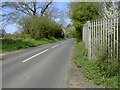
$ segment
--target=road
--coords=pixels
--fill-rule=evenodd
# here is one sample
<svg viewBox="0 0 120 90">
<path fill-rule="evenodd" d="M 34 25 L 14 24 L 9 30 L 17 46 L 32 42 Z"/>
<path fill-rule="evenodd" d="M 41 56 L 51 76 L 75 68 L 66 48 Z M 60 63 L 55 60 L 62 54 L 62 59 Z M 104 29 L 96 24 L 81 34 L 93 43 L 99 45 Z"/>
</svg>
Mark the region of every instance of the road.
<svg viewBox="0 0 120 90">
<path fill-rule="evenodd" d="M 56 43 L 47 44 L 35 47 L 22 50 L 3 56 L 2 63 L 2 88 L 65 88 L 66 86 L 68 76 L 68 72 L 70 68 L 70 63 L 72 51 L 74 41 L 73 39 L 69 39 L 67 40 L 63 40 Z"/>
</svg>

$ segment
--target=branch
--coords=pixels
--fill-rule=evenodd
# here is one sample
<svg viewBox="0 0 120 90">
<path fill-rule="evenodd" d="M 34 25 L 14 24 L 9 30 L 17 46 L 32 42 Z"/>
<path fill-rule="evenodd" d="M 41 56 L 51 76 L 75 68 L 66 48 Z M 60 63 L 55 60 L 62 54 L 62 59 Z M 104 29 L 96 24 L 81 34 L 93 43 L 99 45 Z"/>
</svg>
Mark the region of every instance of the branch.
<svg viewBox="0 0 120 90">
<path fill-rule="evenodd" d="M 51 3 L 52 5 L 52 0 L 43 8 L 42 8 L 41 12 L 41 16 L 43 16 L 44 13 L 49 6 Z"/>
<path fill-rule="evenodd" d="M 19 2 L 23 5 L 27 7 L 26 8 L 33 12 L 35 11 L 31 9 L 33 8 L 28 7 L 30 6 L 29 5 L 24 3 L 25 2 Z"/>
</svg>

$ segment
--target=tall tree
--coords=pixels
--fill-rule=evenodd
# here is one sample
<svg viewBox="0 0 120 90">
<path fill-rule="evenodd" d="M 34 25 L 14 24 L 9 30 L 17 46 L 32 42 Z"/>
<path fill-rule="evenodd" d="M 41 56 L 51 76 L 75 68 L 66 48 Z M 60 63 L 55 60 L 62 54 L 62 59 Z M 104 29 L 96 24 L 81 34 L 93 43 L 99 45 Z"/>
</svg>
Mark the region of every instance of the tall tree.
<svg viewBox="0 0 120 90">
<path fill-rule="evenodd" d="M 98 3 L 94 2 L 72 2 L 70 5 L 70 18 L 72 19 L 73 23 L 73 24 L 76 28 L 76 29 L 79 34 L 79 36 L 78 34 L 79 38 L 82 38 L 82 27 L 87 21 L 96 19 L 101 17 L 100 11 L 100 7 L 99 7 Z"/>
<path fill-rule="evenodd" d="M 99 6 L 97 6 L 97 3 L 93 2 L 76 2 L 78 3 L 74 2 L 70 4 L 70 16 L 72 20 L 73 18 L 73 21 L 76 20 L 80 22 L 85 23 L 86 21 L 96 19 L 100 17 L 101 16 L 99 12 L 100 10 Z"/>
<path fill-rule="evenodd" d="M 35 16 L 40 14 L 40 16 L 43 16 L 46 11 L 51 4 L 52 4 L 52 0 L 49 2 L 43 2 L 45 3 L 41 2 L 43 3 L 37 2 L 3 2 L 2 5 L 2 21 L 8 22 L 9 21 L 15 21 L 13 22 L 17 21 L 18 23 L 18 20 L 24 16 L 29 16 L 30 17 Z M 40 12 L 42 13 L 39 13 Z"/>
</svg>

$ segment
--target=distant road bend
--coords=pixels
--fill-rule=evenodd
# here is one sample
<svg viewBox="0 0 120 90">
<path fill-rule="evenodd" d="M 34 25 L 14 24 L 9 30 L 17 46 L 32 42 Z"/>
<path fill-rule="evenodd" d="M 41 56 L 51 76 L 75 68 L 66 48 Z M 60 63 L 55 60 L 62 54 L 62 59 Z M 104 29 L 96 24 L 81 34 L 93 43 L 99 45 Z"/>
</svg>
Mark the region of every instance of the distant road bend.
<svg viewBox="0 0 120 90">
<path fill-rule="evenodd" d="M 2 63 L 2 88 L 65 88 L 67 83 L 68 73 L 70 66 L 70 61 L 72 52 L 73 42 L 74 44 L 74 39 L 69 39 L 67 40 L 63 40 L 56 43 L 47 44 L 35 47 L 22 50 L 6 55 L 3 56 Z"/>
</svg>

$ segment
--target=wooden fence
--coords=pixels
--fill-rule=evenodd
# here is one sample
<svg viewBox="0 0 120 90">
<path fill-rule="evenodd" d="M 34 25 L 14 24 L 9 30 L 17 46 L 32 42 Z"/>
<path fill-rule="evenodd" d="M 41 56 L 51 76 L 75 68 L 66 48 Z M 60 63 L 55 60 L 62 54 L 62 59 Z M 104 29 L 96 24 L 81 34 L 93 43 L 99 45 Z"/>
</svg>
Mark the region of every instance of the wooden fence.
<svg viewBox="0 0 120 90">
<path fill-rule="evenodd" d="M 113 18 L 111 19 L 104 20 L 106 19 L 104 19 L 92 21 L 90 22 L 89 20 L 83 27 L 83 40 L 85 43 L 85 45 L 88 50 L 88 55 L 89 59 L 94 58 L 95 58 L 105 52 L 111 55 L 108 56 L 113 59 L 118 59 L 118 18 Z"/>
</svg>

